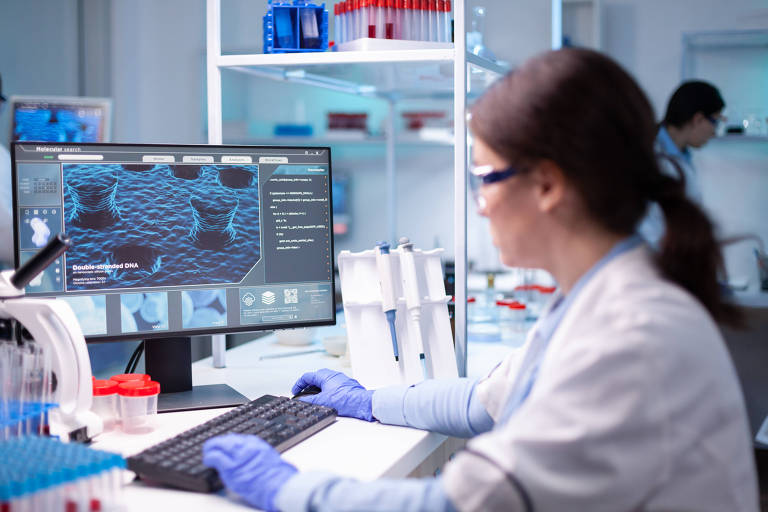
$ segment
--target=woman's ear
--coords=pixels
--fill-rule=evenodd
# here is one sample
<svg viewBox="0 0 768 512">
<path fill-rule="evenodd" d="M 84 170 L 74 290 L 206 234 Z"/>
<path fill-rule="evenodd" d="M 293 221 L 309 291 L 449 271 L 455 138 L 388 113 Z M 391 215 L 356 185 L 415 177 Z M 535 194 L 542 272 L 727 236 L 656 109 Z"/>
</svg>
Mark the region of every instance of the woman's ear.
<svg viewBox="0 0 768 512">
<path fill-rule="evenodd" d="M 560 167 L 554 162 L 550 160 L 541 160 L 527 175 L 534 190 L 535 199 L 541 212 L 549 212 L 562 203 L 565 195 L 566 183 L 565 175 Z"/>
</svg>

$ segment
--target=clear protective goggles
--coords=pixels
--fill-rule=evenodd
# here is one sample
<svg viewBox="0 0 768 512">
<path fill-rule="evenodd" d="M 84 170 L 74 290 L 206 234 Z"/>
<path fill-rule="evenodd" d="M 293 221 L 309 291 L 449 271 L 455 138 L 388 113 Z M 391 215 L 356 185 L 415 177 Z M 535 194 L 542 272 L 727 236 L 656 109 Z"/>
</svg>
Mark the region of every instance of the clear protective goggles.
<svg viewBox="0 0 768 512">
<path fill-rule="evenodd" d="M 503 169 L 497 170 L 490 165 L 484 165 L 480 166 L 471 166 L 469 172 L 469 183 L 474 198 L 477 204 L 480 208 L 484 208 L 485 204 L 485 200 L 482 196 L 481 191 L 482 186 L 502 181 L 517 174 L 517 170 L 511 167 Z"/>
</svg>

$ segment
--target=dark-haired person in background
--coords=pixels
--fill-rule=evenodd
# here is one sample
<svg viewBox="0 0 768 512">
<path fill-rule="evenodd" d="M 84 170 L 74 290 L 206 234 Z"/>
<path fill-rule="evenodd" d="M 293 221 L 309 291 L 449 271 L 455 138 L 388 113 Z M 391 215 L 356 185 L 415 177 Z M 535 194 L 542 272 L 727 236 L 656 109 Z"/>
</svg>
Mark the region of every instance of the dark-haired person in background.
<svg viewBox="0 0 768 512">
<path fill-rule="evenodd" d="M 703 81 L 687 81 L 680 85 L 669 100 L 664 118 L 660 124 L 655 147 L 661 161 L 662 170 L 673 176 L 681 176 L 685 183 L 685 190 L 688 198 L 700 205 L 702 204 L 702 194 L 698 174 L 693 164 L 690 149 L 703 147 L 716 134 L 717 126 L 725 120 L 722 114 L 725 104 L 718 89 L 711 84 Z M 657 205 L 651 205 L 647 215 L 638 230 L 651 245 L 658 246 L 664 232 L 664 217 Z"/>
<path fill-rule="evenodd" d="M 209 440 L 204 447 L 204 464 L 216 468 L 225 486 L 254 506 L 271 511 L 575 511 L 606 512 L 647 510 L 757 512 L 758 498 L 751 437 L 738 379 L 715 321 L 737 322 L 738 310 L 721 299 L 715 277 L 722 258 L 707 215 L 686 196 L 680 181 L 662 172 L 654 150 L 657 128 L 649 100 L 629 74 L 606 56 L 586 49 L 566 49 L 537 56 L 495 83 L 472 107 L 473 165 L 471 176 L 480 213 L 488 218 L 491 235 L 504 265 L 547 269 L 558 282 L 559 290 L 529 334 L 524 347 L 512 353 L 484 379 L 446 379 L 368 390 L 342 373 L 326 370 L 305 373 L 295 384 L 293 393 L 315 384 L 322 392 L 299 399 L 336 408 L 340 415 L 472 438 L 436 478 L 364 482 L 320 472 L 300 472 L 259 437 L 230 434 Z M 660 250 L 652 251 L 635 231 L 650 201 L 657 202 L 666 218 L 667 234 Z"/>
<path fill-rule="evenodd" d="M 13 246 L 12 215 L 11 174 L 11 167 L 10 154 L 4 145 L 0 142 L 0 269 L 13 268 Z M 0 74 L 0 115 L 3 111 L 7 101 L 2 91 L 2 77 Z"/>
</svg>

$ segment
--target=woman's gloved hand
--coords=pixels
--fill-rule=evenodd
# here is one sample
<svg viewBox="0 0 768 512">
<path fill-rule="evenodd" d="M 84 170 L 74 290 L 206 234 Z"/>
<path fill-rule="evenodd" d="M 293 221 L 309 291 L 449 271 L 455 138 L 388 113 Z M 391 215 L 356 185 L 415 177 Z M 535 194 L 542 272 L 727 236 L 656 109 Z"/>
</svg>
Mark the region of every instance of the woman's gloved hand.
<svg viewBox="0 0 768 512">
<path fill-rule="evenodd" d="M 311 385 L 315 386 L 321 389 L 320 393 L 313 395 L 306 395 L 297 399 L 310 403 L 335 408 L 340 416 L 351 417 L 368 421 L 374 421 L 372 410 L 372 399 L 373 391 L 366 390 L 359 382 L 339 372 L 328 369 L 321 369 L 314 372 L 305 373 L 297 380 L 292 389 L 292 393 L 296 394 Z"/>
<path fill-rule="evenodd" d="M 227 434 L 207 440 L 203 446 L 203 464 L 217 470 L 220 478 L 226 487 L 254 507 L 268 511 L 276 511 L 274 501 L 278 491 L 297 471 L 294 466 L 284 461 L 274 448 L 256 435 Z"/>
</svg>

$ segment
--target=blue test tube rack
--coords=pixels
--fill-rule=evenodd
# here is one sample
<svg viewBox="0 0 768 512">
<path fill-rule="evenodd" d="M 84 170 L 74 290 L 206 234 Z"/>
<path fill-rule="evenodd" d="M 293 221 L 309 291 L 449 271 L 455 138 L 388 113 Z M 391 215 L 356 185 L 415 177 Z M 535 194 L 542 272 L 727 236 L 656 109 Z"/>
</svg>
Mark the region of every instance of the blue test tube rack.
<svg viewBox="0 0 768 512">
<path fill-rule="evenodd" d="M 263 53 L 270 53 L 323 52 L 328 49 L 328 12 L 324 3 L 320 4 L 309 3 L 302 0 L 296 0 L 292 2 L 274 2 L 270 0 L 267 12 L 263 18 Z M 302 23 L 302 12 L 306 10 L 311 10 L 316 20 L 318 33 L 317 43 L 308 45 L 306 40 L 303 36 Z"/>
</svg>

